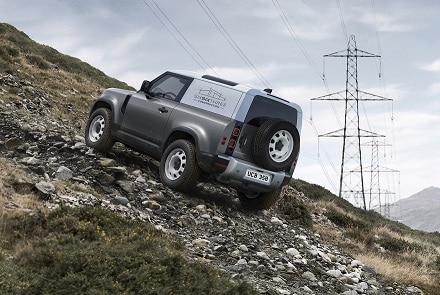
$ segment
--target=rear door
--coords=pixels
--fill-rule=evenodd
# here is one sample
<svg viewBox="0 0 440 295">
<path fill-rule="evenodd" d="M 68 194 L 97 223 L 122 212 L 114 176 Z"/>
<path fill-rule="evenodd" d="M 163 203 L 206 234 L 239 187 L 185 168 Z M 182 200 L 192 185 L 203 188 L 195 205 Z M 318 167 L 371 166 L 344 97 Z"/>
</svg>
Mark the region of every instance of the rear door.
<svg viewBox="0 0 440 295">
<path fill-rule="evenodd" d="M 191 78 L 186 77 L 167 72 L 153 81 L 148 89 L 147 93 L 139 92 L 129 98 L 124 112 L 124 117 L 122 125 L 122 129 L 136 136 L 149 141 L 155 144 L 160 144 L 163 140 L 164 131 L 168 120 L 175 106 L 179 103 L 182 96 L 191 82 Z"/>
</svg>

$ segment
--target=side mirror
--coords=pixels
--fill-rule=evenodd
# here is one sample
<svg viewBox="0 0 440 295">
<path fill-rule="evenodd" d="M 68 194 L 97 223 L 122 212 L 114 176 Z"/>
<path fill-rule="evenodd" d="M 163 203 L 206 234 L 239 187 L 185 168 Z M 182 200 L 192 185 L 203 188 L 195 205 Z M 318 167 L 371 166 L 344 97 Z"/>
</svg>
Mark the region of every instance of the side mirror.
<svg viewBox="0 0 440 295">
<path fill-rule="evenodd" d="M 141 91 L 145 93 L 146 94 L 148 89 L 150 85 L 150 81 L 146 80 L 145 79 L 142 83 L 141 87 L 139 91 Z"/>
</svg>

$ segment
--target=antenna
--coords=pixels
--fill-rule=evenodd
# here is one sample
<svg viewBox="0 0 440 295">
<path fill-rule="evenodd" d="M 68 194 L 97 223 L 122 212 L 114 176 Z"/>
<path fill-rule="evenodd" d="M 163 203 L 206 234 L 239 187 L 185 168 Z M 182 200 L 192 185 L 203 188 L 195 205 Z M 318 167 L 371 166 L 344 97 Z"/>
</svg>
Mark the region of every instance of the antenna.
<svg viewBox="0 0 440 295">
<path fill-rule="evenodd" d="M 364 179 L 364 171 L 362 161 L 361 138 L 366 137 L 385 137 L 384 135 L 361 129 L 359 122 L 359 101 L 375 101 L 392 100 L 387 98 L 364 92 L 359 90 L 357 76 L 358 72 L 357 67 L 357 58 L 372 57 L 377 58 L 381 57 L 358 49 L 356 43 L 355 36 L 351 35 L 349 39 L 347 49 L 329 54 L 323 56 L 325 57 L 342 57 L 346 58 L 346 90 L 312 99 L 310 100 L 345 101 L 345 111 L 344 128 L 317 136 L 320 137 L 343 137 L 342 157 L 340 179 L 339 197 L 343 198 L 351 202 L 364 209 L 367 209 L 367 204 L 365 196 Z M 360 94 L 368 98 L 359 98 Z"/>
</svg>

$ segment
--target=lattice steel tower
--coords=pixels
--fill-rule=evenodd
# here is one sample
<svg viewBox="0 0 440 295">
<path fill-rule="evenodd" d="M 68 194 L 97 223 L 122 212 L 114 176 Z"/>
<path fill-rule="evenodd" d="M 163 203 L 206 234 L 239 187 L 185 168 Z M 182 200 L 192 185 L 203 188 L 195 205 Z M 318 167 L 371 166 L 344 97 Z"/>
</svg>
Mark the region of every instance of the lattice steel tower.
<svg viewBox="0 0 440 295">
<path fill-rule="evenodd" d="M 382 135 L 361 129 L 359 122 L 359 101 L 382 100 L 388 100 L 388 99 L 358 90 L 357 63 L 358 57 L 374 57 L 379 58 L 380 56 L 363 51 L 358 49 L 356 45 L 355 36 L 351 35 L 349 40 L 347 49 L 326 55 L 323 57 L 345 57 L 347 62 L 346 73 L 346 90 L 313 99 L 311 100 L 341 100 L 345 101 L 345 113 L 344 128 L 321 135 L 318 137 L 343 137 L 342 161 L 341 166 L 340 178 L 339 197 L 346 199 L 365 209 L 367 208 L 365 193 L 362 160 L 361 137 L 384 137 Z M 360 98 L 360 95 L 371 97 L 369 98 Z"/>
<path fill-rule="evenodd" d="M 385 217 L 390 218 L 390 195 L 395 195 L 395 193 L 387 189 L 383 189 L 381 185 L 381 179 L 380 174 L 387 173 L 395 173 L 400 171 L 392 169 L 379 165 L 380 158 L 379 147 L 381 146 L 385 147 L 391 145 L 384 142 L 380 142 L 374 137 L 371 142 L 369 142 L 362 145 L 367 146 L 371 146 L 372 150 L 371 161 L 371 166 L 365 168 L 363 172 L 370 172 L 370 179 L 369 200 L 367 209 L 371 210 L 375 210 Z"/>
</svg>

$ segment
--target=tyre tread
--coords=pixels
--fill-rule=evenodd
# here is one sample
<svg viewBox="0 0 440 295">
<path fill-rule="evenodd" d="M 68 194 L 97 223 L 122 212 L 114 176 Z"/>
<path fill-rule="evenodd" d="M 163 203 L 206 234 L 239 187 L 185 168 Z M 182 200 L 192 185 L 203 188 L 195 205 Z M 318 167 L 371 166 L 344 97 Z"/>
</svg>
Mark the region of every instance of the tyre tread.
<svg viewBox="0 0 440 295">
<path fill-rule="evenodd" d="M 111 134 L 112 111 L 106 108 L 98 108 L 91 114 L 87 122 L 85 130 L 85 136 L 86 144 L 96 150 L 102 153 L 106 153 L 110 151 L 114 144 L 114 141 Z M 97 142 L 93 142 L 89 140 L 89 132 L 90 124 L 93 120 L 95 116 L 101 113 L 105 120 L 105 130 L 102 136 Z"/>
<path fill-rule="evenodd" d="M 201 170 L 197 163 L 196 158 L 196 149 L 193 143 L 187 140 L 180 139 L 173 142 L 166 148 L 161 160 L 159 172 L 162 182 L 169 187 L 178 190 L 182 192 L 188 192 L 193 190 L 201 174 Z M 184 169 L 191 169 L 192 171 L 185 170 L 183 175 L 179 178 L 173 181 L 169 180 L 165 175 L 165 160 L 169 153 L 177 147 L 180 147 L 185 151 L 187 159 L 187 167 Z"/>
</svg>

